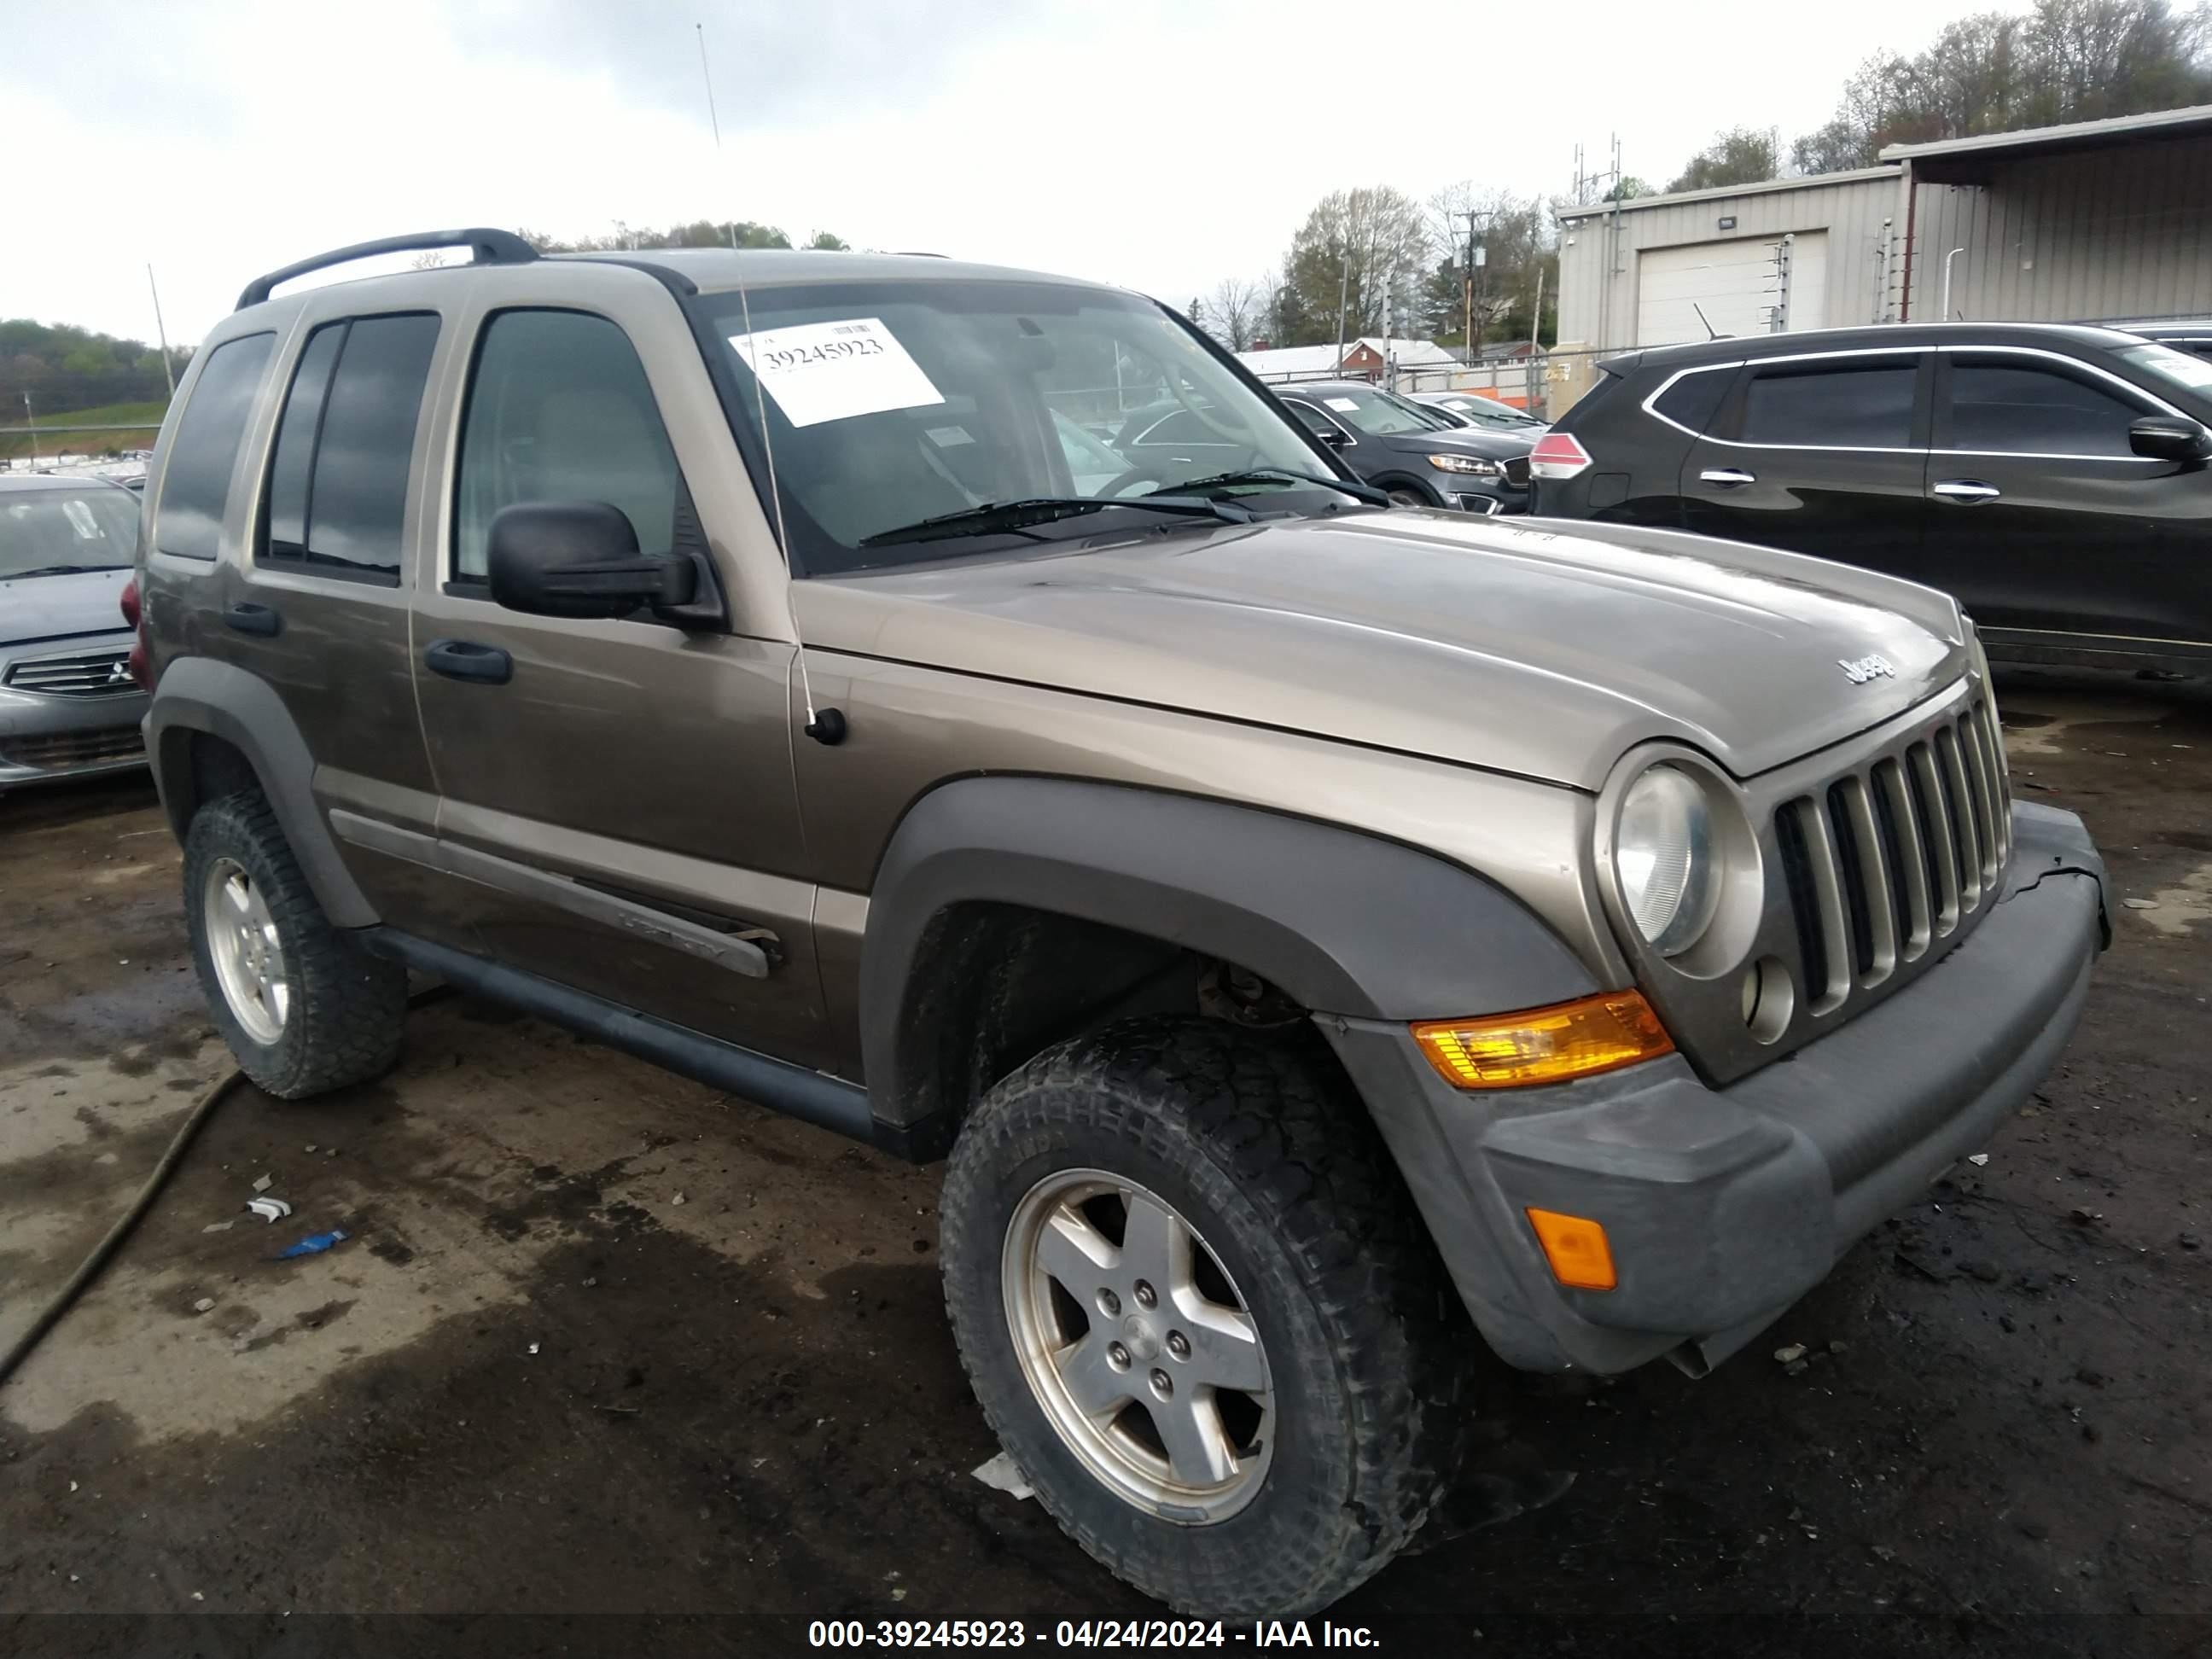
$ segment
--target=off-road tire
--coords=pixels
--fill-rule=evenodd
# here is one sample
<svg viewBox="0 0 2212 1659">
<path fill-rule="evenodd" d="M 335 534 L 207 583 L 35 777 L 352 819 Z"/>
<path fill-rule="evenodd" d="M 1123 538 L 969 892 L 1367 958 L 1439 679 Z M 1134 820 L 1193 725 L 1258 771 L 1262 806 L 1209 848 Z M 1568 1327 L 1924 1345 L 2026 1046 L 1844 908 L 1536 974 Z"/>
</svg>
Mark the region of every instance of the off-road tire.
<svg viewBox="0 0 2212 1659">
<path fill-rule="evenodd" d="M 214 1019 L 244 1073 L 266 1094 L 288 1101 L 312 1097 L 375 1078 L 389 1069 L 399 1054 L 408 983 L 403 965 L 371 956 L 349 933 L 331 925 L 307 880 L 264 796 L 249 790 L 208 801 L 195 813 L 185 842 L 184 893 L 195 964 Z M 276 927 L 292 985 L 290 1006 L 276 1042 L 260 1043 L 239 1024 L 222 994 L 212 957 L 201 902 L 210 868 L 219 858 L 234 860 L 260 891 Z"/>
<path fill-rule="evenodd" d="M 1448 1484 L 1461 1425 L 1456 1394 L 1468 1334 L 1407 1194 L 1372 1124 L 1310 1027 L 1281 1036 L 1248 1032 L 1216 1020 L 1146 1018 L 1123 1023 L 1048 1048 L 993 1088 L 964 1123 L 952 1152 L 942 1201 L 941 1255 L 947 1306 L 963 1360 L 986 1417 L 1048 1510 L 1073 1540 L 1118 1577 L 1187 1615 L 1226 1619 L 1306 1615 L 1328 1605 L 1378 1571 L 1413 1539 Z M 1103 1485 L 1072 1451 L 1036 1401 L 1018 1358 L 1002 1296 L 1002 1249 L 1012 1214 L 1026 1194 L 1054 1171 L 1088 1166 L 1134 1181 L 1174 1206 L 1203 1237 L 1248 1304 L 1267 1355 L 1275 1395 L 1275 1443 L 1259 1492 L 1229 1518 L 1196 1528 L 1160 1518 Z"/>
</svg>

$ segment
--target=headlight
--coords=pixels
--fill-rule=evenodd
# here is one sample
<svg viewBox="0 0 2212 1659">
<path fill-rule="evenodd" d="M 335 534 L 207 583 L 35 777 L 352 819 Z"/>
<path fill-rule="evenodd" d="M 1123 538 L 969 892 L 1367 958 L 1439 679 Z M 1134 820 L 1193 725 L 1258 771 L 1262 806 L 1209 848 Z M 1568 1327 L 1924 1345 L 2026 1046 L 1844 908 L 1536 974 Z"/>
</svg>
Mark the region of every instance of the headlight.
<svg viewBox="0 0 2212 1659">
<path fill-rule="evenodd" d="M 1673 957 L 1695 944 L 1711 923 L 1719 897 L 1711 809 L 1704 789 L 1688 772 L 1670 764 L 1651 766 L 1635 781 L 1623 799 L 1615 842 L 1615 858 L 1626 908 L 1644 938 L 1662 956 Z"/>
<path fill-rule="evenodd" d="M 1426 459 L 1433 468 L 1448 472 L 1487 477 L 1503 477 L 1504 471 L 1502 464 L 1490 459 L 1451 453 L 1430 454 Z"/>
</svg>

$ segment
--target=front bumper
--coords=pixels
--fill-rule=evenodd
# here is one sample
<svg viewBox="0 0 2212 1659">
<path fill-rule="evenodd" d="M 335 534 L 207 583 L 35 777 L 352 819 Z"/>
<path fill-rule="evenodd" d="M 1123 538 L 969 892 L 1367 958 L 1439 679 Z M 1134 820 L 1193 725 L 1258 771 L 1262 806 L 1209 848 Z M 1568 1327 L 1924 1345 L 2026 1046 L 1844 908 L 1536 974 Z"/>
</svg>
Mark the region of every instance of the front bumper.
<svg viewBox="0 0 2212 1659">
<path fill-rule="evenodd" d="M 2110 937 L 2101 860 L 2075 815 L 2016 802 L 2014 851 L 2004 894 L 1973 933 L 1929 973 L 1836 1030 L 1725 1089 L 1708 1088 L 1679 1055 L 1571 1085 L 1483 1095 L 1460 1093 L 1438 1079 L 1401 1025 L 1332 1021 L 1328 1033 L 1376 1115 L 1474 1319 L 1500 1356 L 1525 1369 L 1620 1371 L 1666 1353 L 1695 1373 L 1734 1352 L 1822 1279 L 1846 1249 L 1962 1156 L 1978 1150 L 2054 1064 L 2080 1015 L 2094 959 Z M 1610 1238 L 1619 1284 L 1604 1292 L 1562 1288 L 1553 1280 L 1523 1212 L 1533 1206 L 1598 1219 Z"/>
<path fill-rule="evenodd" d="M 0 789 L 125 770 L 145 765 L 146 757 L 141 725 L 150 702 L 141 691 L 94 697 L 59 697 L 20 693 L 0 687 Z"/>
<path fill-rule="evenodd" d="M 1492 483 L 1465 478 L 1452 478 L 1443 485 L 1447 504 L 1465 511 L 1485 514 L 1523 514 L 1528 511 L 1530 491 L 1525 487 L 1516 488 L 1507 483 Z"/>
</svg>

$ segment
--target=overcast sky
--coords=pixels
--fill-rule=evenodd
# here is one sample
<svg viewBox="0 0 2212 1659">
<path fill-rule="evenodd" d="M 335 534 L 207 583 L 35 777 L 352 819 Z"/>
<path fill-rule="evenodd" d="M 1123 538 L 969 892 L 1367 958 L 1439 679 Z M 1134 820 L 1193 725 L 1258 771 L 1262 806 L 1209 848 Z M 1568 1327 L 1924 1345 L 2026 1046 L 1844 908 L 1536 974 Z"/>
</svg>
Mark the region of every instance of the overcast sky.
<svg viewBox="0 0 2212 1659">
<path fill-rule="evenodd" d="M 1183 305 L 1226 274 L 1255 277 L 1277 260 L 1311 204 L 1333 188 L 1387 182 L 1419 198 L 1462 178 L 1545 195 L 1565 191 L 1577 142 L 1595 159 L 1619 131 L 1628 170 L 1661 185 L 1718 126 L 1779 125 L 1786 139 L 1827 118 L 1848 71 L 1875 49 L 1918 50 L 1963 3 L 1931 9 L 1922 0 L 1707 0 L 1702 4 L 1354 3 L 1346 0 L 496 0 L 14 1 L 0 30 L 0 125 L 12 204 L 0 250 L 0 313 L 153 338 L 144 264 L 154 262 L 172 340 L 195 342 L 253 274 L 327 246 L 414 228 L 480 223 L 574 234 L 710 216 L 834 231 L 858 246 L 927 250 L 1117 281 Z M 719 155 L 710 137 L 695 22 L 704 24 L 722 131 Z"/>
</svg>

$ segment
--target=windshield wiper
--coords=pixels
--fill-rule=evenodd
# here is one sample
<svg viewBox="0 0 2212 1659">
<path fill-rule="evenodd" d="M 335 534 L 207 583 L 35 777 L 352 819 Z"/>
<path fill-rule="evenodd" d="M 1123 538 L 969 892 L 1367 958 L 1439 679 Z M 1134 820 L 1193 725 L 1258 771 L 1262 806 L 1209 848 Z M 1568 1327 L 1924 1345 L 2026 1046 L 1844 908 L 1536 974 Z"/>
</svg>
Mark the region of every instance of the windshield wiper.
<svg viewBox="0 0 2212 1659">
<path fill-rule="evenodd" d="M 1194 479 L 1169 486 L 1158 493 L 1173 496 L 1199 490 L 1249 483 L 1295 482 L 1327 488 L 1376 505 L 1388 506 L 1390 501 L 1386 492 L 1366 484 L 1285 468 L 1263 467 L 1228 471 Z"/>
<path fill-rule="evenodd" d="M 0 580 L 68 574 L 86 574 L 128 568 L 125 565 L 56 564 L 14 572 L 0 571 Z"/>
<path fill-rule="evenodd" d="M 1209 518 L 1229 523 L 1250 523 L 1253 514 L 1231 504 L 1219 501 L 1188 501 L 1142 496 L 1128 498 L 1037 497 L 987 503 L 869 535 L 858 543 L 863 548 L 971 534 L 1012 532 L 1115 507 L 1131 508 L 1181 517 Z"/>
</svg>

